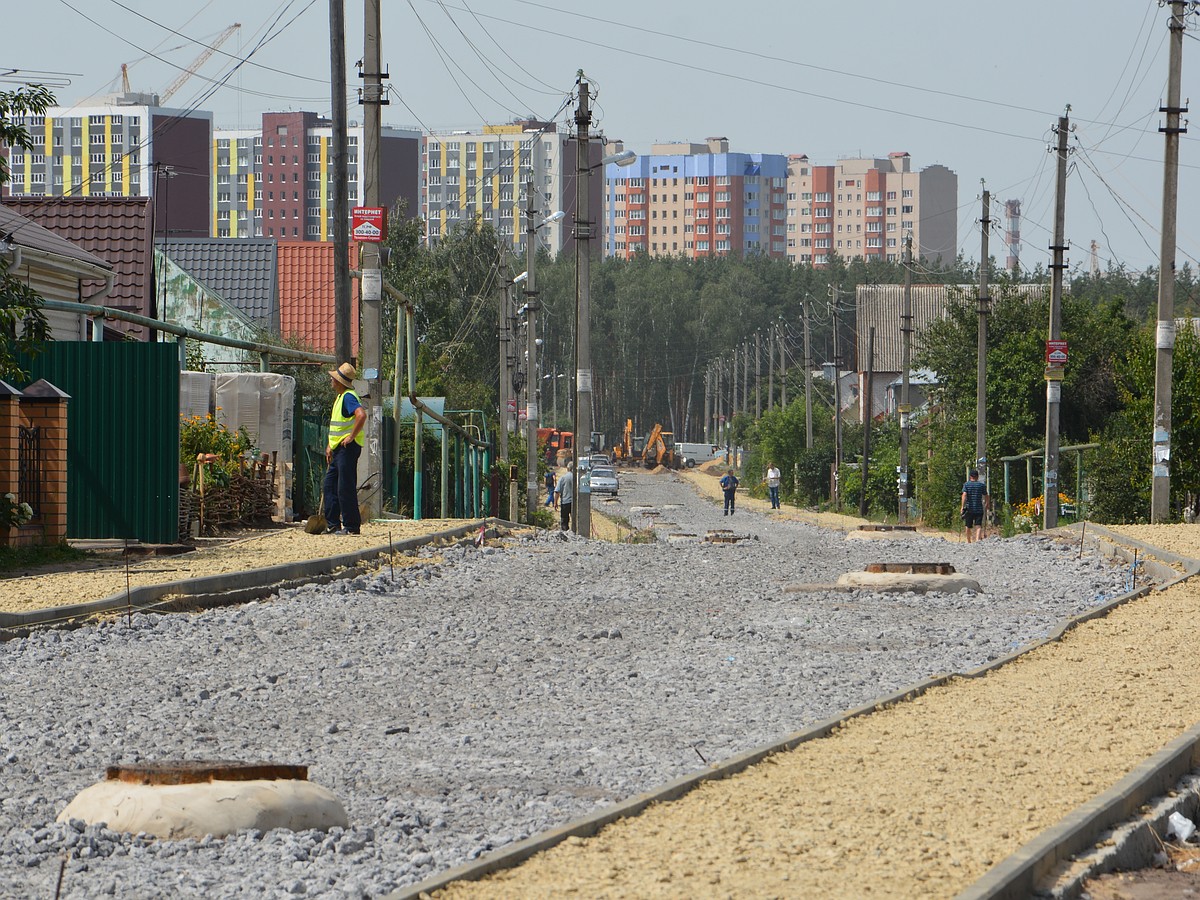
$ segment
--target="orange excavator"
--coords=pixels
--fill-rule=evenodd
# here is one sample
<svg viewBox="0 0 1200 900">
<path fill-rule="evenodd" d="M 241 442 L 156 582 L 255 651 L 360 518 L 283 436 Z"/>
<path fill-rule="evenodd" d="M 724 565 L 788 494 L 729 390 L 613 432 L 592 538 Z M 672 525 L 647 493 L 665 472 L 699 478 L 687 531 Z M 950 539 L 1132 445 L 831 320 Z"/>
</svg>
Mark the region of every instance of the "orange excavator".
<svg viewBox="0 0 1200 900">
<path fill-rule="evenodd" d="M 673 432 L 663 431 L 661 425 L 656 423 L 648 437 L 641 458 L 646 468 L 652 468 L 661 465 L 671 468 L 680 468 L 680 458 L 674 444 Z"/>
</svg>

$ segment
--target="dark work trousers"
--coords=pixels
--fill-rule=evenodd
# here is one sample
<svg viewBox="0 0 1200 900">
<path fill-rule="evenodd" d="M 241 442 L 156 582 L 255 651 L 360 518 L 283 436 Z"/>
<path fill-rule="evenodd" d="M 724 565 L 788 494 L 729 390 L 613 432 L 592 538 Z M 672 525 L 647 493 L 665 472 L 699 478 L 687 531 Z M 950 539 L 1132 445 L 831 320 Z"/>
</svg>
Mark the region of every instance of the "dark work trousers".
<svg viewBox="0 0 1200 900">
<path fill-rule="evenodd" d="M 731 490 L 724 490 L 724 514 L 727 515 L 733 514 L 735 507 L 735 495 L 736 489 Z"/>
<path fill-rule="evenodd" d="M 357 467 L 362 448 L 356 441 L 335 448 L 323 482 L 326 525 L 332 530 L 340 526 L 351 532 L 360 532 L 361 520 L 357 498 Z"/>
<path fill-rule="evenodd" d="M 779 509 L 780 507 L 779 486 L 769 486 L 769 493 L 771 505 L 773 509 Z"/>
<path fill-rule="evenodd" d="M 571 521 L 572 503 L 560 501 L 561 521 L 561 529 L 564 531 L 569 531 L 571 526 Z"/>
</svg>

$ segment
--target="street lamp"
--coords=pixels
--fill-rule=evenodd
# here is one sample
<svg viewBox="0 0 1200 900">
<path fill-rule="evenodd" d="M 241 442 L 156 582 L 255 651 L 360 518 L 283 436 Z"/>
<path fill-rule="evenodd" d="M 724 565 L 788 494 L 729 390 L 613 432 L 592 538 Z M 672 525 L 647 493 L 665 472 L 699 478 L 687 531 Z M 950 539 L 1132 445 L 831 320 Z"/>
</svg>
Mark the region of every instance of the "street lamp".
<svg viewBox="0 0 1200 900">
<path fill-rule="evenodd" d="M 556 211 L 535 225 L 534 220 L 534 184 L 531 175 L 526 182 L 526 245 L 527 265 L 523 292 L 526 298 L 525 309 L 527 313 L 527 394 L 526 417 L 527 461 L 527 520 L 531 521 L 538 502 L 537 450 L 538 396 L 540 388 L 537 378 L 537 361 L 536 313 L 540 307 L 537 298 L 535 271 L 536 251 L 536 230 L 565 218 L 565 212 Z"/>
<path fill-rule="evenodd" d="M 597 165 L 592 165 L 589 156 L 589 129 L 591 118 L 588 83 L 581 78 L 579 84 L 579 103 L 576 110 L 576 137 L 577 163 L 575 228 L 577 279 L 576 331 L 576 356 L 575 451 L 575 469 L 577 473 L 574 531 L 585 537 L 590 537 L 590 479 L 588 473 L 580 471 L 579 460 L 581 440 L 587 457 L 592 453 L 592 373 L 590 338 L 590 242 L 593 228 L 589 209 L 591 172 L 596 168 L 610 164 L 625 166 L 633 164 L 638 157 L 632 150 L 625 150 L 603 157 Z"/>
</svg>

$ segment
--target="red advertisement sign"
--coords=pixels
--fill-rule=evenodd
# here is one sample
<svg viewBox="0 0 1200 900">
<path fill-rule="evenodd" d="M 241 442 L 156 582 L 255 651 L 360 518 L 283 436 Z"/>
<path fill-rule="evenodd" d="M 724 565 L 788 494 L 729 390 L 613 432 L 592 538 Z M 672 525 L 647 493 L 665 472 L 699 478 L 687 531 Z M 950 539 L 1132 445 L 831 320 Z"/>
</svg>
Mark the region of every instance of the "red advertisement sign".
<svg viewBox="0 0 1200 900">
<path fill-rule="evenodd" d="M 360 242 L 381 242 L 386 238 L 387 228 L 386 209 L 382 207 L 354 207 L 351 212 L 351 236 L 353 240 Z"/>
<path fill-rule="evenodd" d="M 1046 355 L 1045 360 L 1048 365 L 1059 367 L 1065 366 L 1068 360 L 1068 343 L 1064 340 L 1046 340 Z"/>
</svg>

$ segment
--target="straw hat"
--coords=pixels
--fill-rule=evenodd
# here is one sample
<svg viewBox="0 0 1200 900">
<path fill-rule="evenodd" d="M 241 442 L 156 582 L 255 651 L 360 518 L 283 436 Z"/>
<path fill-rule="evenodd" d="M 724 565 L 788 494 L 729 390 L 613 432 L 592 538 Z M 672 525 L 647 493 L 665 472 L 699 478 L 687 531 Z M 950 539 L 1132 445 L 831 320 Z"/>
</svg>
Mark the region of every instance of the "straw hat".
<svg viewBox="0 0 1200 900">
<path fill-rule="evenodd" d="M 338 383 L 347 388 L 352 388 L 355 375 L 355 368 L 351 363 L 347 362 L 341 364 L 337 369 L 329 372 L 330 376 Z"/>
</svg>

